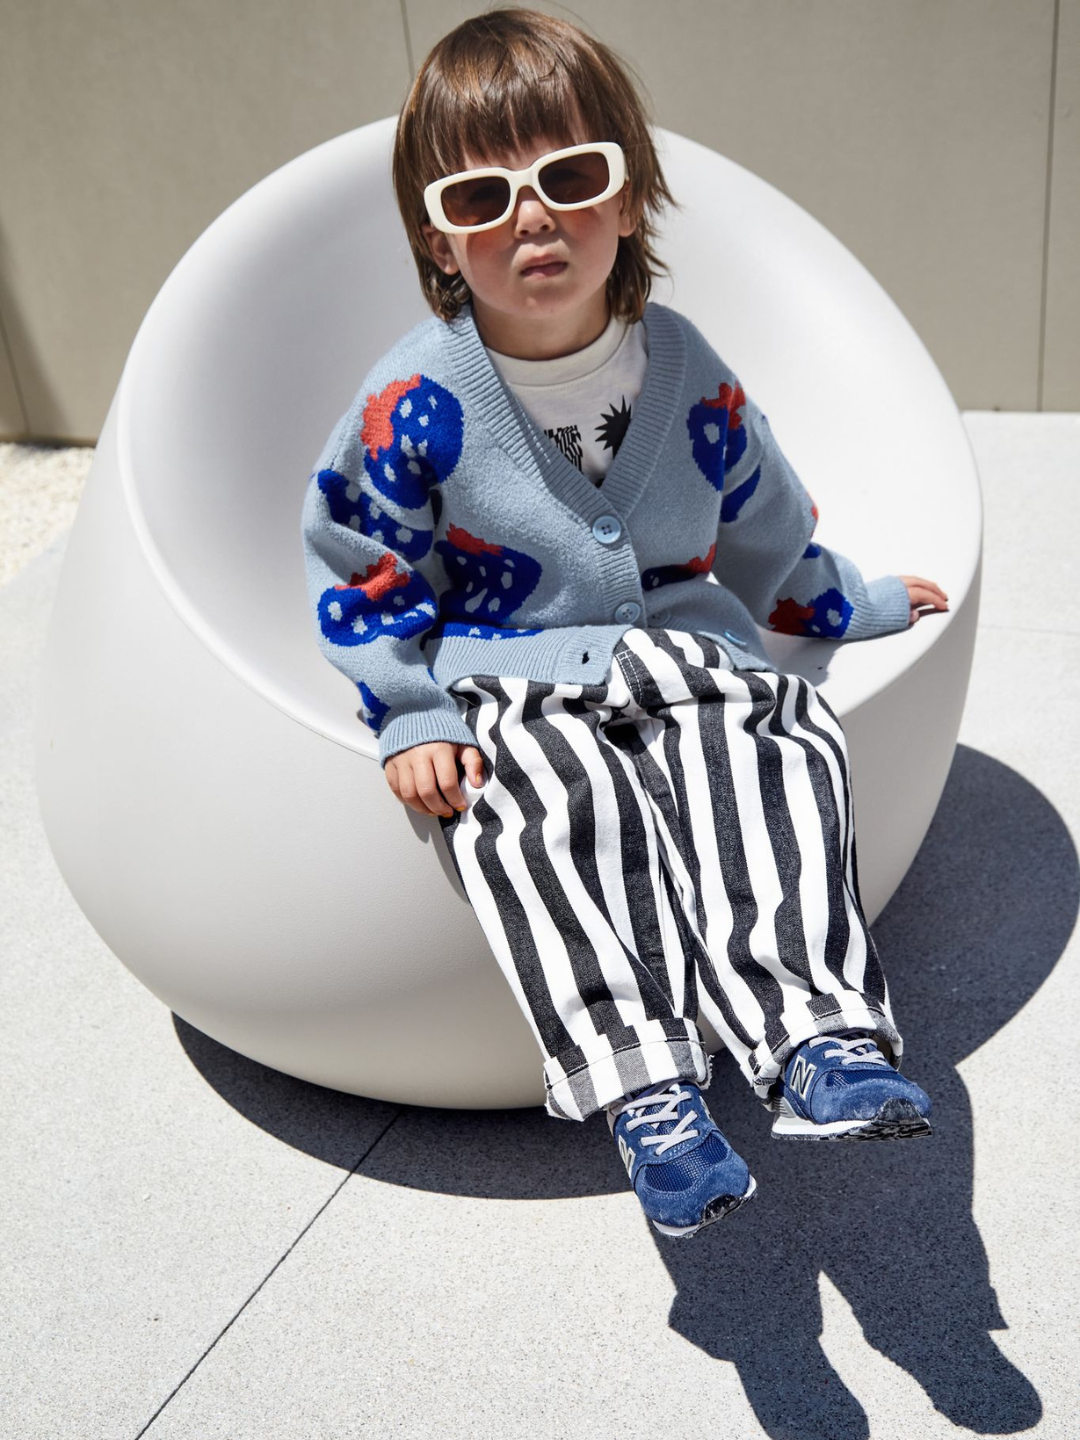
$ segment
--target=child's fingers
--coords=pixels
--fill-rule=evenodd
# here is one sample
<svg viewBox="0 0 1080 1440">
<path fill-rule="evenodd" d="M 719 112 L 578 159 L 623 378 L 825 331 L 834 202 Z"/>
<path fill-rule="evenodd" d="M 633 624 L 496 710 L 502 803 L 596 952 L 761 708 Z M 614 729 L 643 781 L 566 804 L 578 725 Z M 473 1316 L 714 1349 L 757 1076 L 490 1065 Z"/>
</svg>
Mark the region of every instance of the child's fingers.
<svg viewBox="0 0 1080 1440">
<path fill-rule="evenodd" d="M 456 746 L 448 742 L 430 742 L 413 747 L 390 758 L 384 768 L 387 780 L 396 797 L 409 808 L 422 816 L 447 818 L 467 808 L 467 802 L 460 788 L 457 757 L 460 749 L 466 770 L 478 787 L 484 782 L 483 757 L 477 748 Z"/>
<path fill-rule="evenodd" d="M 433 799 L 433 813 L 447 817 L 466 808 L 466 801 L 461 791 L 457 771 L 457 760 L 454 748 L 448 744 L 445 748 L 440 748 L 433 757 L 433 773 L 445 803 L 440 806 L 438 796 Z"/>
<path fill-rule="evenodd" d="M 483 755 L 477 747 L 467 746 L 461 750 L 461 762 L 471 782 L 478 788 L 483 785 L 485 777 Z"/>
<path fill-rule="evenodd" d="M 919 607 L 929 607 L 935 611 L 948 611 L 948 596 L 940 586 L 928 578 L 911 575 L 899 575 L 907 590 L 910 603 L 909 627 L 915 624 L 925 612 Z"/>
<path fill-rule="evenodd" d="M 390 758 L 385 768 L 387 779 L 396 798 L 408 808 L 423 816 L 429 816 L 430 812 L 417 791 L 417 781 L 414 764 L 405 751 L 403 756 Z"/>
<path fill-rule="evenodd" d="M 419 748 L 412 765 L 413 790 L 416 804 L 406 800 L 419 813 L 426 816 L 447 817 L 453 813 L 442 792 L 440 781 L 440 768 L 435 753 L 424 746 Z"/>
<path fill-rule="evenodd" d="M 437 770 L 434 759 L 442 749 L 453 756 L 453 748 L 447 741 L 413 747 L 393 758 L 387 764 L 387 777 L 399 800 L 415 812 L 426 817 L 443 815 L 448 816 L 453 813 L 440 792 Z"/>
<path fill-rule="evenodd" d="M 933 582 L 925 581 L 921 587 L 924 594 L 933 598 L 935 602 L 939 602 L 943 604 L 947 603 L 948 597 L 941 587 Z"/>
<path fill-rule="evenodd" d="M 899 576 L 905 585 L 913 601 L 917 603 L 947 603 L 948 597 L 946 593 L 937 583 L 923 577 L 908 575 Z"/>
</svg>

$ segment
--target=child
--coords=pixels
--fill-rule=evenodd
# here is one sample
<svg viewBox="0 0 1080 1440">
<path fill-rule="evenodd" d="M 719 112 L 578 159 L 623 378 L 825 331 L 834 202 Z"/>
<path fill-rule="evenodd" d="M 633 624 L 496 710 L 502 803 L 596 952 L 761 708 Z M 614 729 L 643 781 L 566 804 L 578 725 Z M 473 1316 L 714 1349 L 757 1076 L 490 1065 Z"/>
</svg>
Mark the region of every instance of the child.
<svg viewBox="0 0 1080 1440">
<path fill-rule="evenodd" d="M 928 1135 L 929 1097 L 896 1071 L 903 1047 L 859 897 L 847 750 L 838 717 L 806 679 L 778 672 L 761 650 L 755 622 L 783 632 L 857 640 L 904 628 L 947 597 L 928 579 L 888 576 L 866 584 L 852 562 L 811 540 L 818 512 L 737 377 L 684 316 L 646 299 L 657 267 L 652 219 L 668 193 L 636 92 L 611 51 L 569 24 L 532 11 L 496 10 L 463 23 L 438 43 L 419 71 L 399 119 L 393 161 L 395 191 L 432 316 L 377 362 L 324 447 L 308 486 L 303 518 L 309 591 L 323 653 L 356 683 L 393 794 L 419 814 L 437 816 L 462 884 L 543 1053 L 548 1113 L 577 1121 L 603 1110 L 642 1208 L 662 1234 L 688 1237 L 752 1197 L 756 1183 L 711 1118 L 701 1093 L 712 1073 L 696 1019 L 703 1012 L 774 1119 L 773 1135 L 818 1139 Z"/>
</svg>

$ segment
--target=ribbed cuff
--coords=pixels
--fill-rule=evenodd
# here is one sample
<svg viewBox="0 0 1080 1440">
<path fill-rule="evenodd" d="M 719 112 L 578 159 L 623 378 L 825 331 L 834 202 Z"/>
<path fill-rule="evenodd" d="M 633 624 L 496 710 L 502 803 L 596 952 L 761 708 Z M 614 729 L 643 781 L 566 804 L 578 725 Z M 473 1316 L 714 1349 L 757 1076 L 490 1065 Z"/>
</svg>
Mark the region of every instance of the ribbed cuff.
<svg viewBox="0 0 1080 1440">
<path fill-rule="evenodd" d="M 384 725 L 379 736 L 379 763 L 384 769 L 387 760 L 397 753 L 420 744 L 443 741 L 453 744 L 476 745 L 475 737 L 458 711 L 444 706 L 428 709 L 403 711 L 393 715 Z"/>
<path fill-rule="evenodd" d="M 897 576 L 890 575 L 868 582 L 865 587 L 867 598 L 866 606 L 857 611 L 848 627 L 845 638 L 853 640 L 863 639 L 906 629 L 910 622 L 910 599 L 904 582 Z"/>
</svg>

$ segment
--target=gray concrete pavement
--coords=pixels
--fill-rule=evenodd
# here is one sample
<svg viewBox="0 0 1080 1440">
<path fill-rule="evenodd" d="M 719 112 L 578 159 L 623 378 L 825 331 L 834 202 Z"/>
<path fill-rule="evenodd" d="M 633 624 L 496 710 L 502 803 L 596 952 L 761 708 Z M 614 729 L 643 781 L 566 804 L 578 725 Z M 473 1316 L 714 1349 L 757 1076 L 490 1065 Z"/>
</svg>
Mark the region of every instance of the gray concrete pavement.
<svg viewBox="0 0 1080 1440">
<path fill-rule="evenodd" d="M 1080 637 L 1075 551 L 1080 525 L 1080 416 L 969 414 L 988 511 L 982 621 L 960 745 L 940 808 L 919 858 L 874 929 L 908 1047 L 905 1068 L 935 1098 L 935 1137 L 912 1145 L 819 1146 L 777 1143 L 730 1065 L 718 1063 L 711 1109 L 759 1178 L 756 1203 L 683 1245 L 662 1242 L 643 1218 L 600 1118 L 574 1127 L 535 1110 L 482 1113 L 401 1107 L 339 1095 L 275 1074 L 224 1049 L 169 1014 L 107 951 L 66 892 L 41 831 L 30 770 L 35 678 L 65 535 L 0 588 L 0 796 L 1 1098 L 4 1131 L 0 1434 L 24 1440 L 324 1440 L 325 1436 L 630 1440 L 705 1434 L 724 1440 L 896 1440 L 1011 1433 L 1056 1440 L 1080 1436 L 1080 1276 L 1075 1256 L 1080 1170 L 1076 1050 L 1080 1027 L 1078 896 Z"/>
</svg>

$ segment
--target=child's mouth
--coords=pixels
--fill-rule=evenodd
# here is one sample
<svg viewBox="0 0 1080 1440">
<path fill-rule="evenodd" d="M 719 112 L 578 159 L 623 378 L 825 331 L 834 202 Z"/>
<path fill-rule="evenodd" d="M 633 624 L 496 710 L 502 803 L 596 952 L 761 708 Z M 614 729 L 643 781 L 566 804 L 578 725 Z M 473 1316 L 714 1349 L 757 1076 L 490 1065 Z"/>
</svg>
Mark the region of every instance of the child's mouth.
<svg viewBox="0 0 1080 1440">
<path fill-rule="evenodd" d="M 552 276 L 562 272 L 566 267 L 566 262 L 550 262 L 550 263 L 528 267 L 521 272 L 522 276 Z"/>
</svg>

